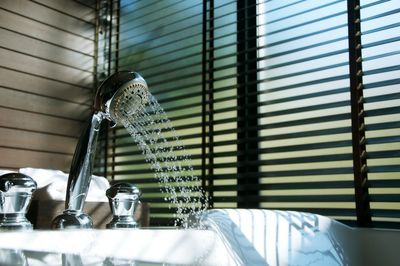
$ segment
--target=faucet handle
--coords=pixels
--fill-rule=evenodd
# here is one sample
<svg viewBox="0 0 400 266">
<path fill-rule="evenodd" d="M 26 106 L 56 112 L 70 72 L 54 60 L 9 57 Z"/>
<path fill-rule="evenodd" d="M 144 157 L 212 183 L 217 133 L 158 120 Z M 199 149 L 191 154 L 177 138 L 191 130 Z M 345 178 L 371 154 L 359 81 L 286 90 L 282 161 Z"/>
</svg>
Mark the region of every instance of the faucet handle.
<svg viewBox="0 0 400 266">
<path fill-rule="evenodd" d="M 106 192 L 106 195 L 109 199 L 110 207 L 112 211 L 113 217 L 112 221 L 108 224 L 106 226 L 113 229 L 118 228 L 137 228 L 138 225 L 134 218 L 134 214 L 137 207 L 139 203 L 140 191 L 135 185 L 127 183 L 117 183 L 109 188 Z"/>
<path fill-rule="evenodd" d="M 26 215 L 31 199 L 33 193 L 37 188 L 36 182 L 30 177 L 21 173 L 8 173 L 0 176 L 0 230 L 33 229 L 32 224 L 27 220 Z"/>
</svg>

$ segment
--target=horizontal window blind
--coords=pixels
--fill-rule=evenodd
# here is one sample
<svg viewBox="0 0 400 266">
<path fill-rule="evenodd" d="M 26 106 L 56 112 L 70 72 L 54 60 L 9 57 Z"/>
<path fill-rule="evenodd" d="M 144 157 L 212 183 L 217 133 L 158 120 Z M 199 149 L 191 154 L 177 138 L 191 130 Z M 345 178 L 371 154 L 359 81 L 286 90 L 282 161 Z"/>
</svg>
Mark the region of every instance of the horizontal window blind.
<svg viewBox="0 0 400 266">
<path fill-rule="evenodd" d="M 120 1 L 117 8 L 114 4 L 114 12 L 119 13 L 119 18 L 118 30 L 113 33 L 111 44 L 115 58 L 111 58 L 112 71 L 129 70 L 139 72 L 147 82 L 151 93 L 163 108 L 172 122 L 173 127 L 187 153 L 191 155 L 191 162 L 194 174 L 201 176 L 202 88 L 202 11 L 203 7 L 201 1 Z M 160 192 L 161 188 L 154 176 L 154 172 L 146 162 L 141 150 L 135 144 L 125 128 L 120 126 L 113 130 L 109 131 L 107 174 L 116 182 L 124 181 L 133 182 L 143 191 L 141 201 L 151 204 L 151 225 L 162 225 L 171 224 L 176 208 L 164 199 L 167 195 Z"/>
<path fill-rule="evenodd" d="M 399 134 L 400 130 L 400 65 L 400 8 L 396 1 L 363 1 L 361 1 L 361 35 L 363 58 L 363 71 L 366 133 L 366 146 L 367 152 L 369 189 L 372 219 L 373 225 L 379 227 L 399 227 L 400 215 L 400 142 Z"/>
<path fill-rule="evenodd" d="M 165 110 L 191 159 L 195 175 L 201 177 L 204 188 L 210 197 L 210 208 L 264 208 L 297 210 L 323 214 L 351 225 L 386 227 L 398 227 L 399 223 L 399 138 L 399 85 L 397 60 L 399 56 L 399 10 L 394 1 L 359 1 L 332 0 L 322 1 L 275 1 L 251 0 L 157 1 L 123 0 L 113 2 L 109 27 L 112 32 L 105 44 L 112 52 L 102 58 L 110 73 L 119 70 L 132 70 L 140 72 L 148 83 L 151 92 Z M 136 183 L 143 191 L 142 201 L 151 203 L 151 224 L 170 224 L 174 210 L 169 208 L 149 166 L 125 129 L 118 127 L 108 131 L 101 159 L 108 177 L 115 181 L 126 180 Z"/>
<path fill-rule="evenodd" d="M 203 87 L 204 96 L 203 101 L 203 113 L 204 117 L 203 138 L 203 177 L 206 181 L 206 189 L 211 197 L 212 207 L 217 208 L 233 208 L 238 207 L 238 170 L 237 166 L 238 162 L 237 154 L 238 150 L 238 106 L 239 102 L 237 88 L 237 48 L 238 24 L 236 11 L 237 7 L 236 1 L 206 1 L 204 8 L 204 55 L 203 62 L 204 66 Z"/>
<path fill-rule="evenodd" d="M 263 208 L 293 209 L 323 214 L 347 222 L 355 220 L 355 206 L 354 201 L 351 120 L 349 80 L 347 6 L 346 1 L 266 1 L 258 5 L 258 47 L 258 115 L 259 161 L 258 159 L 260 191 L 257 199 Z"/>
</svg>

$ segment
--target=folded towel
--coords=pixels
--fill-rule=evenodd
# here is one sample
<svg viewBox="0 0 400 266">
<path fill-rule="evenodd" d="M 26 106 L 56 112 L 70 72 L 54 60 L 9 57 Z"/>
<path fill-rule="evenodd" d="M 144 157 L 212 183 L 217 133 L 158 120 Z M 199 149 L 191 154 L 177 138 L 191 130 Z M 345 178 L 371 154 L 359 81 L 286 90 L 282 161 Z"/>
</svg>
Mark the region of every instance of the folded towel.
<svg viewBox="0 0 400 266">
<path fill-rule="evenodd" d="M 67 183 L 68 179 L 68 174 L 58 170 L 43 169 L 35 168 L 21 168 L 19 172 L 27 175 L 33 178 L 37 182 L 38 188 L 34 194 L 34 198 L 40 200 L 59 200 L 64 201 L 66 196 Z M 103 177 L 92 175 L 92 177 L 86 201 L 95 202 L 107 202 L 108 200 L 105 194 L 106 190 L 110 187 L 109 183 L 107 179 Z"/>
</svg>

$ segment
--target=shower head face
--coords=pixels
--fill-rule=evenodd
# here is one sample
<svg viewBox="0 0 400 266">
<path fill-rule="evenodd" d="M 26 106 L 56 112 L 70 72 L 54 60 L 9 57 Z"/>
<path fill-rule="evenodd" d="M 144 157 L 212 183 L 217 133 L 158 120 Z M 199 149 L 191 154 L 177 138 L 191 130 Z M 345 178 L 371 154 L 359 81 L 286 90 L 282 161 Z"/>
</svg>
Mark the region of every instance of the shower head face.
<svg viewBox="0 0 400 266">
<path fill-rule="evenodd" d="M 95 111 L 104 113 L 108 119 L 117 124 L 122 119 L 127 118 L 139 112 L 144 108 L 148 101 L 149 93 L 147 85 L 144 79 L 136 72 L 122 71 L 124 72 L 118 72 L 112 75 L 103 82 L 97 91 L 94 106 Z"/>
<path fill-rule="evenodd" d="M 115 94 L 109 102 L 108 107 L 108 112 L 113 121 L 115 122 L 119 121 L 124 118 L 130 117 L 139 112 L 144 108 L 148 101 L 148 93 L 147 86 L 140 82 L 135 81 L 125 83 Z"/>
</svg>

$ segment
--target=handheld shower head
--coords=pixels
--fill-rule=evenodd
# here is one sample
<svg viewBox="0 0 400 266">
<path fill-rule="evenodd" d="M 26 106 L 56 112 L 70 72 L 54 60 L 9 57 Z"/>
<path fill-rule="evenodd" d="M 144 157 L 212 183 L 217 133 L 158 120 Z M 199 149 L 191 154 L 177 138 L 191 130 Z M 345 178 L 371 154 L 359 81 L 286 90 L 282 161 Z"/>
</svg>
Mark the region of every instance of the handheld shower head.
<svg viewBox="0 0 400 266">
<path fill-rule="evenodd" d="M 106 118 L 116 124 L 119 121 L 123 118 L 131 116 L 143 109 L 148 101 L 149 96 L 148 87 L 145 80 L 136 72 L 122 71 L 114 74 L 108 78 L 102 83 L 97 91 L 94 103 L 94 109 L 96 113 L 100 112 L 104 114 Z"/>
<path fill-rule="evenodd" d="M 122 71 L 114 74 L 109 77 L 101 84 L 96 93 L 94 104 L 94 113 L 90 118 L 85 129 L 82 133 L 80 137 L 75 151 L 70 170 L 66 195 L 66 204 L 64 213 L 56 217 L 53 222 L 53 227 L 62 229 L 69 227 L 88 228 L 92 227 L 92 220 L 87 214 L 83 213 L 83 207 L 88 191 L 91 179 L 97 139 L 100 129 L 101 122 L 106 119 L 112 122 L 114 127 L 120 121 L 142 111 L 147 103 L 149 98 L 149 93 L 147 85 L 145 81 L 138 73 L 127 71 Z"/>
</svg>

